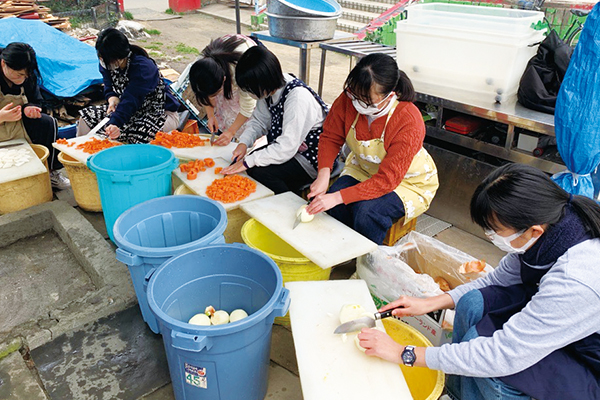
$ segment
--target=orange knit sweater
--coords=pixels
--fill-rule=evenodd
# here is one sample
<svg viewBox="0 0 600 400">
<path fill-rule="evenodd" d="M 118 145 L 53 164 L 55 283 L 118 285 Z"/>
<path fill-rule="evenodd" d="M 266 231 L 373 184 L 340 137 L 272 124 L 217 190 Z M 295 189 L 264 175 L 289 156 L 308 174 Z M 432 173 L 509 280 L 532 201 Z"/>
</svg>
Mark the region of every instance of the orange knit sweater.
<svg viewBox="0 0 600 400">
<path fill-rule="evenodd" d="M 354 186 L 341 190 L 342 199 L 346 205 L 357 201 L 374 199 L 391 192 L 401 183 L 414 157 L 422 147 L 425 134 L 425 126 L 420 112 L 414 104 L 407 102 L 400 102 L 396 108 L 388 123 L 385 133 L 384 146 L 387 154 L 380 164 L 378 172 L 369 179 Z M 346 139 L 348 132 L 357 114 L 356 110 L 346 94 L 342 93 L 335 101 L 324 124 L 319 143 L 318 159 L 319 169 L 332 167 L 335 159 Z M 383 132 L 387 116 L 381 117 L 372 122 L 369 129 L 367 116 L 360 115 L 356 127 L 356 139 L 363 141 L 380 138 Z"/>
</svg>

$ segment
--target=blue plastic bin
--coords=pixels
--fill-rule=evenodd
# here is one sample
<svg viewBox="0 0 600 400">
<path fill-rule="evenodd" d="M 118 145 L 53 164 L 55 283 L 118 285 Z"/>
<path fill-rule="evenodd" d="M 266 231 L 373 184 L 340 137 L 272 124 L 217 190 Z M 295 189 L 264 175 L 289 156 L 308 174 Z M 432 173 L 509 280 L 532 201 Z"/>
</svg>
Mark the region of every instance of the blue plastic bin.
<svg viewBox="0 0 600 400">
<path fill-rule="evenodd" d="M 77 128 L 77 124 L 72 124 L 72 125 L 61 127 L 58 128 L 58 138 L 69 139 L 76 137 Z"/>
<path fill-rule="evenodd" d="M 183 195 L 181 196 L 168 196 L 150 200 L 132 207 L 119 216 L 113 227 L 114 240 L 117 245 L 116 258 L 128 266 L 143 318 L 154 333 L 159 333 L 158 324 L 148 305 L 146 290 L 147 283 L 146 276 L 170 258 L 177 255 L 211 244 L 225 243 L 223 234 L 227 224 L 227 214 L 222 205 L 210 199 L 198 196 Z"/>
<path fill-rule="evenodd" d="M 178 165 L 178 161 L 170 150 L 163 147 L 146 144 L 136 144 L 118 146 L 106 149 L 90 157 L 87 162 L 88 167 L 96 173 L 104 217 L 109 237 L 114 241 L 113 230 L 114 223 L 121 213 L 130 208 L 147 200 L 171 194 L 171 173 Z"/>
<path fill-rule="evenodd" d="M 240 244 L 224 244 L 204 247 L 170 259 L 153 274 L 150 280 L 147 294 L 151 310 L 156 315 L 165 346 L 174 392 L 177 400 L 256 400 L 265 398 L 267 387 L 271 336 L 274 318 L 285 315 L 289 307 L 289 291 L 284 288 L 281 274 L 276 264 L 263 253 Z M 208 305 L 230 312 L 241 307 L 250 315 L 246 318 L 231 324 L 213 326 L 199 326 L 186 324 L 193 315 L 203 312 Z"/>
</svg>

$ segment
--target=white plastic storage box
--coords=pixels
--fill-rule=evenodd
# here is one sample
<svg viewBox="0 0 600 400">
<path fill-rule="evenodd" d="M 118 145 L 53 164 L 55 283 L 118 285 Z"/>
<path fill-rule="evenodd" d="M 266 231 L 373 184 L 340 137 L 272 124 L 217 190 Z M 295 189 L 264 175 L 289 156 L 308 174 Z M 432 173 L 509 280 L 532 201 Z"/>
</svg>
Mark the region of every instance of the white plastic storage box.
<svg viewBox="0 0 600 400">
<path fill-rule="evenodd" d="M 545 30 L 537 30 L 532 27 L 542 20 L 545 15 L 541 12 L 491 7 L 487 7 L 438 3 L 430 3 L 407 7 L 407 19 L 398 22 L 396 31 L 397 37 L 397 61 L 400 69 L 404 70 L 411 79 L 417 91 L 428 94 L 458 100 L 470 100 L 482 102 L 509 102 L 515 100 L 520 79 L 529 60 L 536 54 L 539 44 L 544 38 Z"/>
</svg>

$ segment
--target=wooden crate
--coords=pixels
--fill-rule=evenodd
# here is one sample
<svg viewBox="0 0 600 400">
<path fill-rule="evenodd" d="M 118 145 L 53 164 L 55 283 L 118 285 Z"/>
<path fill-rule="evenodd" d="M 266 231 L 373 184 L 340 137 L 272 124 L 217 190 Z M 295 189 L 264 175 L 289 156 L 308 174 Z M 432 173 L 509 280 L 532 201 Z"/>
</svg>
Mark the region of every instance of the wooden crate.
<svg viewBox="0 0 600 400">
<path fill-rule="evenodd" d="M 404 223 L 405 219 L 403 217 L 394 224 L 392 226 L 388 231 L 386 236 L 383 242 L 383 245 L 390 246 L 394 245 L 398 240 L 410 232 L 416 230 L 417 218 L 412 219 L 406 224 Z"/>
</svg>

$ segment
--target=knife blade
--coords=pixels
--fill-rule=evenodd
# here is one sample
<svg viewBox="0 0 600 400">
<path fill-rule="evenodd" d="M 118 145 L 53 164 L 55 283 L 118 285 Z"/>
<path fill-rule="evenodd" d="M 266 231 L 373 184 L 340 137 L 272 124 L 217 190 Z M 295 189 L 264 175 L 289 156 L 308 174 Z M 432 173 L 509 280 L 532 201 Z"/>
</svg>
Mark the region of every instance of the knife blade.
<svg viewBox="0 0 600 400">
<path fill-rule="evenodd" d="M 295 220 L 293 226 L 292 230 L 294 230 L 301 222 L 301 213 L 297 215 Z M 311 203 L 314 198 L 312 198 L 307 202 L 306 206 L 307 206 Z"/>
<path fill-rule="evenodd" d="M 220 136 L 222 133 L 220 129 L 219 129 L 215 132 L 211 132 L 210 141 L 210 143 L 211 147 L 214 143 L 216 134 L 218 133 Z"/>
<path fill-rule="evenodd" d="M 391 317 L 394 310 L 400 308 L 405 308 L 401 306 L 396 308 L 379 313 L 380 312 L 375 313 L 373 317 L 367 316 L 356 319 L 342 324 L 335 329 L 334 334 L 341 334 L 358 331 L 364 327 L 369 328 L 374 328 L 376 324 L 376 321 L 385 318 Z"/>
<path fill-rule="evenodd" d="M 96 134 L 100 129 L 106 125 L 106 123 L 111 119 L 108 117 L 106 117 L 100 121 L 88 134 L 88 136 L 90 136 Z M 104 136 L 107 136 L 105 133 Z"/>
</svg>

